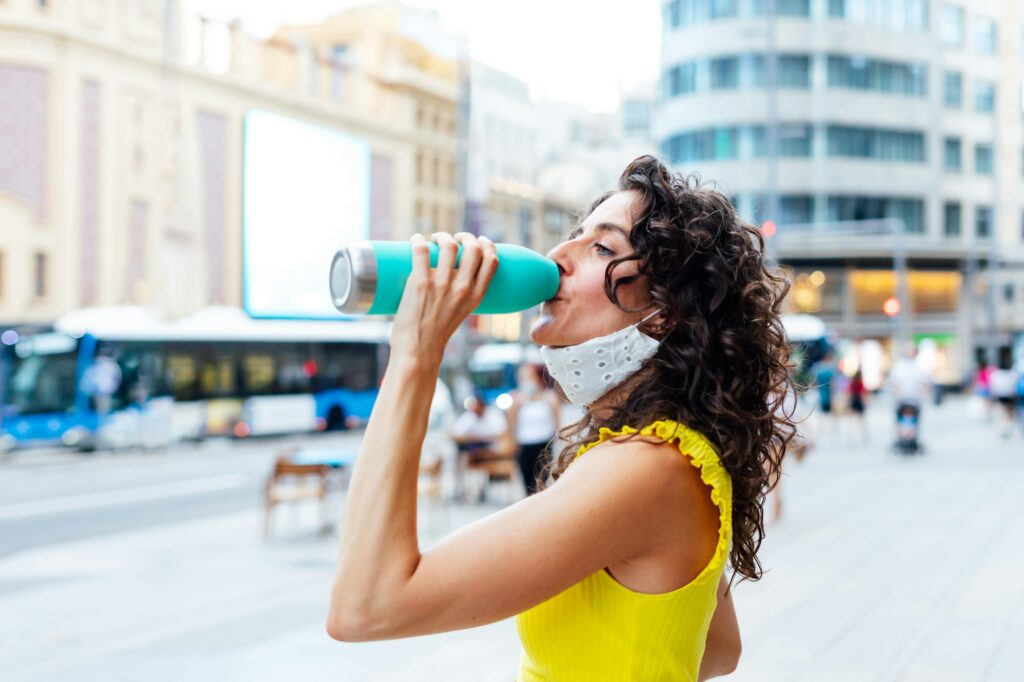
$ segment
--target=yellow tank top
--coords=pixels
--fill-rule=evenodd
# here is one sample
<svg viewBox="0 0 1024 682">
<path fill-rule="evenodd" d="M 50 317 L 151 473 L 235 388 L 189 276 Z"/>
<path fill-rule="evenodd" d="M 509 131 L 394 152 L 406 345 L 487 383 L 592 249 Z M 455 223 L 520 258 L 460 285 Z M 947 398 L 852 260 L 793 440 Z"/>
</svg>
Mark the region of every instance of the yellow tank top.
<svg viewBox="0 0 1024 682">
<path fill-rule="evenodd" d="M 657 436 L 668 443 L 676 442 L 680 451 L 699 470 L 702 479 L 710 488 L 711 499 L 719 510 L 720 527 L 715 555 L 694 580 L 672 592 L 653 594 L 635 592 L 615 580 L 604 568 L 552 598 L 516 616 L 516 625 L 523 647 L 516 682 L 583 682 L 696 681 L 712 614 L 717 606 L 717 587 L 726 563 L 732 535 L 732 483 L 713 446 L 702 434 L 672 420 L 660 420 L 640 429 L 640 434 Z M 575 459 L 603 441 L 637 431 L 628 425 L 620 431 L 600 428 L 598 441 L 582 446 Z"/>
</svg>

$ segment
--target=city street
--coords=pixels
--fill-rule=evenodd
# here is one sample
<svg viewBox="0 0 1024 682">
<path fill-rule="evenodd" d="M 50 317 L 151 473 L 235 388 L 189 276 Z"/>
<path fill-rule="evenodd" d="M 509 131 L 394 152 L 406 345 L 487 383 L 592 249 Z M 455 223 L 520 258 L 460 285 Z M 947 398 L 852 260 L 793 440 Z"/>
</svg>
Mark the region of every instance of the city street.
<svg viewBox="0 0 1024 682">
<path fill-rule="evenodd" d="M 262 540 L 261 488 L 277 450 L 301 441 L 351 452 L 359 447 L 359 433 L 245 442 L 213 442 L 168 452 L 73 455 L 50 451 L 19 453 L 0 463 L 0 664 L 4 680 L 147 681 L 197 680 L 510 681 L 520 650 L 513 620 L 437 636 L 364 644 L 342 644 L 328 639 L 323 626 L 337 543 L 336 536 L 318 534 L 315 505 L 279 512 L 273 542 Z M 905 458 L 889 453 L 890 411 L 884 400 L 870 406 L 871 444 L 847 442 L 853 435 L 837 428 L 819 437 L 818 446 L 802 463 L 789 462 L 784 482 L 785 518 L 770 525 L 761 555 L 767 574 L 759 584 L 740 584 L 734 593 L 745 646 L 740 668 L 730 679 L 757 681 L 929 680 L 1008 682 L 1024 679 L 1024 583 L 1018 577 L 1024 554 L 1024 439 L 1004 439 L 960 397 L 924 412 L 925 456 Z M 493 510 L 514 490 L 498 490 L 485 505 L 421 506 L 423 545 Z"/>
</svg>

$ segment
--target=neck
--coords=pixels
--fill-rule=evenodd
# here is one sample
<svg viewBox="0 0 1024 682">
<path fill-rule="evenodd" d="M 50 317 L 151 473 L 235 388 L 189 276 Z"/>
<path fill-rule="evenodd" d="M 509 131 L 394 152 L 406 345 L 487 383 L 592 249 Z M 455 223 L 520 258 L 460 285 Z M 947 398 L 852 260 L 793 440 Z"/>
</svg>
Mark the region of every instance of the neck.
<svg viewBox="0 0 1024 682">
<path fill-rule="evenodd" d="M 604 422 L 613 415 L 614 409 L 623 403 L 633 390 L 643 379 L 642 371 L 631 376 L 590 405 L 587 408 L 597 422 Z"/>
</svg>

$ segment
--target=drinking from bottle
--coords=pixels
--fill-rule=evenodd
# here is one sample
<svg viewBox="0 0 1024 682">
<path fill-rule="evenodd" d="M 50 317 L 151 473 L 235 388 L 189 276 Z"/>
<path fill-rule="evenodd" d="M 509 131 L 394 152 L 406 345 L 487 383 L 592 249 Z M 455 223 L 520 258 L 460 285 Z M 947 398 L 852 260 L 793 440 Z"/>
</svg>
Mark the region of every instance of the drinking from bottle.
<svg viewBox="0 0 1024 682">
<path fill-rule="evenodd" d="M 334 256 L 330 271 L 330 288 L 334 305 L 340 312 L 389 315 L 396 313 L 405 284 L 412 270 L 411 242 L 398 241 L 361 241 L 342 248 Z M 556 296 L 559 284 L 558 265 L 553 260 L 517 244 L 495 244 L 499 264 L 481 304 L 472 312 L 479 314 L 499 314 L 525 310 Z M 431 267 L 436 267 L 439 251 L 437 243 L 429 243 Z M 461 259 L 461 245 L 455 267 Z"/>
</svg>

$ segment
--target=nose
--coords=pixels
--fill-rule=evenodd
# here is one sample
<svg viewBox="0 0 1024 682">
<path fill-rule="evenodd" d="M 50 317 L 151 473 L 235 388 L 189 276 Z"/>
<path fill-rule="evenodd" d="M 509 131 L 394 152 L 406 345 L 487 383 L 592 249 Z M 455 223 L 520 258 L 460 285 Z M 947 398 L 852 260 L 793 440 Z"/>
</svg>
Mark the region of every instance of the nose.
<svg viewBox="0 0 1024 682">
<path fill-rule="evenodd" d="M 566 241 L 559 244 L 553 248 L 547 253 L 547 257 L 553 260 L 558 267 L 560 277 L 563 277 L 572 272 L 572 263 L 570 241 Z"/>
</svg>

